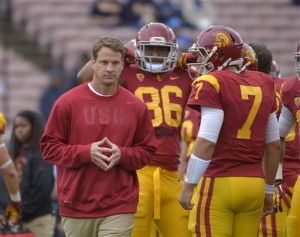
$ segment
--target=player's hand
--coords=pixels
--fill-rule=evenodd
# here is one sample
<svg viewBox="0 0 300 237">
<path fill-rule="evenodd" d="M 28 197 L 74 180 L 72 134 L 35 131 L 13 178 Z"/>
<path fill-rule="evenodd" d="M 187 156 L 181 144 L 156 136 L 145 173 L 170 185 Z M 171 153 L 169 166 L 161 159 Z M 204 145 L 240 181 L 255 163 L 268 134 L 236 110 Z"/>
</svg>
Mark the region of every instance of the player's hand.
<svg viewBox="0 0 300 237">
<path fill-rule="evenodd" d="M 129 49 L 125 47 L 125 51 L 126 50 L 124 59 L 125 63 L 129 65 L 134 63 L 136 62 L 135 57 L 135 55 L 134 50 L 130 49 Z"/>
<path fill-rule="evenodd" d="M 0 215 L 0 232 L 4 227 L 5 223 L 5 219 L 3 215 Z"/>
<path fill-rule="evenodd" d="M 263 208 L 262 217 L 266 216 L 272 213 L 273 213 L 274 209 L 273 211 L 273 195 L 271 194 L 265 194 L 264 206 Z"/>
<path fill-rule="evenodd" d="M 183 186 L 182 190 L 179 196 L 178 200 L 180 204 L 184 209 L 188 210 L 192 210 L 194 204 L 191 203 L 191 201 L 194 191 L 194 189 L 196 185 L 192 184 L 184 183 Z"/>
<path fill-rule="evenodd" d="M 196 63 L 198 58 L 198 55 L 194 53 L 190 52 L 186 52 L 188 53 L 181 53 L 178 58 L 177 62 L 177 66 L 178 68 L 187 69 L 187 65 L 190 63 Z"/>
<path fill-rule="evenodd" d="M 6 219 L 7 219 L 10 226 L 18 224 L 21 218 L 22 212 L 22 206 L 21 202 L 17 202 L 11 201 L 6 208 L 4 215 Z"/>
<path fill-rule="evenodd" d="M 277 212 L 282 212 L 283 210 L 282 206 L 282 202 L 284 202 L 286 206 L 286 207 L 290 208 L 290 202 L 292 195 L 292 194 L 288 186 L 281 180 L 277 180 L 275 183 L 273 198 L 274 207 L 274 211 Z"/>
</svg>

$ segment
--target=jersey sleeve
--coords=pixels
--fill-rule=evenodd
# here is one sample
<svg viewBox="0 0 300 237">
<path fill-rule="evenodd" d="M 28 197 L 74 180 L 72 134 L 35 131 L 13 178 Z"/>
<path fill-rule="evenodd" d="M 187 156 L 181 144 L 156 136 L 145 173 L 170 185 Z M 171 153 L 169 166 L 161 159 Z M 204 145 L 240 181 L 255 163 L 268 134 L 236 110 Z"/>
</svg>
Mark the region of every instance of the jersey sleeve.
<svg viewBox="0 0 300 237">
<path fill-rule="evenodd" d="M 193 82 L 192 87 L 192 91 L 189 98 L 188 102 L 188 106 L 199 111 L 200 110 L 199 106 L 206 106 L 215 108 L 222 109 L 222 106 L 220 98 L 220 86 L 219 82 L 217 78 L 211 75 L 205 75 L 199 77 Z"/>
</svg>

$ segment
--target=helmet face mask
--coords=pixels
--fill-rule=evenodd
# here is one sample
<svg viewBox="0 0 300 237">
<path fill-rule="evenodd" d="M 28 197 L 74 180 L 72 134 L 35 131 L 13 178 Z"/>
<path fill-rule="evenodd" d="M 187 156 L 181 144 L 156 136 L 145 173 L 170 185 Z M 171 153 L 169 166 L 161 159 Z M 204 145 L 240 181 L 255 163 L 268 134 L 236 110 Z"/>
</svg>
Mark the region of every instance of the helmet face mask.
<svg viewBox="0 0 300 237">
<path fill-rule="evenodd" d="M 140 30 L 136 38 L 136 43 L 135 54 L 137 65 L 142 70 L 154 73 L 160 73 L 167 72 L 173 70 L 176 64 L 177 51 L 178 47 L 175 35 L 172 29 L 161 23 L 149 23 Z"/>
<path fill-rule="evenodd" d="M 188 71 L 190 72 L 191 70 L 195 71 L 198 75 L 203 75 L 208 73 L 214 69 L 214 66 L 209 60 L 215 52 L 215 49 L 211 50 L 207 50 L 204 48 L 200 47 L 196 47 L 196 44 L 192 44 L 194 45 L 187 51 L 194 53 L 196 53 L 198 56 L 197 63 L 189 63 L 188 66 Z"/>
<path fill-rule="evenodd" d="M 238 33 L 229 27 L 220 25 L 214 25 L 216 26 L 211 26 L 202 31 L 198 36 L 195 42 L 189 51 L 197 53 L 201 59 L 193 65 L 188 65 L 188 67 L 199 68 L 198 74 L 203 75 L 211 71 L 217 70 L 221 70 L 228 66 L 241 66 L 243 61 L 241 56 L 241 52 L 243 43 L 242 39 Z"/>
<path fill-rule="evenodd" d="M 139 56 L 140 60 L 138 65 L 144 70 L 156 73 L 163 72 L 164 72 L 164 70 L 170 69 L 171 71 L 170 64 L 169 55 L 172 50 L 171 46 L 162 46 L 150 45 L 146 43 L 144 43 L 139 46 L 136 51 Z"/>
<path fill-rule="evenodd" d="M 298 52 L 294 53 L 295 65 L 295 69 L 298 76 L 299 81 L 300 79 L 300 41 L 298 44 L 297 51 Z"/>
</svg>

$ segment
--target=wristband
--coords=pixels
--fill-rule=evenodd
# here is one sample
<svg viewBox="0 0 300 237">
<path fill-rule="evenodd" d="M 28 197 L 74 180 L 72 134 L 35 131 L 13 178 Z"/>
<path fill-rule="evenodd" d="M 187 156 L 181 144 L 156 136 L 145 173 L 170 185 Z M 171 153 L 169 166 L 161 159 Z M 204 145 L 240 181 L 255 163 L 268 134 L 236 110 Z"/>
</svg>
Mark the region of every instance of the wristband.
<svg viewBox="0 0 300 237">
<path fill-rule="evenodd" d="M 204 160 L 198 157 L 193 154 L 191 154 L 188 164 L 187 169 L 185 180 L 186 183 L 191 184 L 197 184 L 205 172 L 210 162 L 210 160 Z"/>
<path fill-rule="evenodd" d="M 278 166 L 278 167 L 275 180 L 282 180 L 283 179 L 282 172 L 282 163 L 280 162 Z"/>
<path fill-rule="evenodd" d="M 11 201 L 16 202 L 20 202 L 21 200 L 21 198 L 20 191 L 18 191 L 14 194 L 9 193 L 11 194 L 9 194 Z"/>
<path fill-rule="evenodd" d="M 271 185 L 265 184 L 265 193 L 268 194 L 273 194 L 274 186 L 275 185 Z"/>
<path fill-rule="evenodd" d="M 11 163 L 12 163 L 12 160 L 10 159 L 8 160 L 3 164 L 0 166 L 0 169 L 4 169 L 5 168 Z"/>
<path fill-rule="evenodd" d="M 4 144 L 6 143 L 1 143 L 0 146 L 0 148 L 3 147 L 7 146 Z"/>
</svg>

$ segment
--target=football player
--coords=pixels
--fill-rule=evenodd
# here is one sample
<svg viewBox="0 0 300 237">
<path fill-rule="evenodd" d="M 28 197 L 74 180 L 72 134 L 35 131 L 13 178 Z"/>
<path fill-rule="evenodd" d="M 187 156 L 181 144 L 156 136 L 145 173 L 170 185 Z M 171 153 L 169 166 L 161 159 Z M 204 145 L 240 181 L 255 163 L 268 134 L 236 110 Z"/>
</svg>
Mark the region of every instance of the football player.
<svg viewBox="0 0 300 237">
<path fill-rule="evenodd" d="M 8 220 L 10 225 L 13 225 L 18 223 L 21 217 L 22 210 L 21 203 L 21 197 L 19 187 L 19 182 L 16 169 L 9 155 L 8 151 L 4 142 L 4 134 L 5 130 L 6 122 L 4 115 L 0 112 L 0 170 L 2 171 L 4 182 L 10 197 L 11 201 L 6 208 L 4 215 Z M 1 221 L 4 222 L 4 217 L 2 217 Z"/>
<path fill-rule="evenodd" d="M 289 186 L 291 186 L 290 178 L 288 177 L 290 173 L 290 168 L 287 164 L 293 163 L 293 159 L 292 159 L 287 155 L 284 167 L 281 160 L 278 167 L 276 175 L 276 180 L 273 195 L 274 208 L 274 212 L 267 216 L 262 217 L 261 222 L 259 236 L 262 237 L 282 237 L 286 236 L 286 218 L 289 210 L 291 197 L 292 194 Z M 269 73 L 273 78 L 275 87 L 276 95 L 276 116 L 278 120 L 281 110 L 282 106 L 281 93 L 282 87 L 285 81 L 284 79 L 278 77 L 279 75 L 279 68 L 276 62 L 272 59 L 272 55 L 271 51 L 265 48 L 258 54 L 261 56 L 258 62 L 263 62 L 267 60 L 271 62 L 271 65 Z M 295 129 L 292 129 L 291 134 L 292 135 L 287 138 L 286 142 L 288 150 L 286 154 L 293 154 L 295 148 L 294 145 L 296 140 L 294 138 Z M 261 49 L 261 47 L 254 47 L 257 51 Z M 267 52 L 267 56 L 263 56 L 266 54 L 263 52 Z M 285 176 L 282 175 L 284 170 Z"/>
<path fill-rule="evenodd" d="M 273 194 L 274 208 L 274 212 L 267 216 L 262 216 L 261 221 L 259 236 L 262 237 L 275 237 L 286 236 L 286 218 L 289 210 L 290 204 L 291 195 L 292 195 L 290 188 L 294 185 L 293 179 L 293 166 L 295 167 L 293 159 L 290 155 L 294 153 L 296 148 L 295 145 L 296 140 L 294 135 L 295 133 L 295 128 L 293 128 L 290 133 L 286 140 L 287 148 L 286 152 L 286 156 L 284 166 L 282 163 L 282 159 L 279 164 L 276 175 L 276 180 Z M 260 43 L 251 43 L 256 54 L 259 56 L 258 61 L 258 67 L 262 72 L 270 74 L 273 78 L 275 86 L 276 94 L 276 115 L 278 120 L 281 110 L 282 104 L 281 97 L 281 93 L 282 87 L 285 81 L 284 79 L 278 77 L 279 75 L 279 68 L 276 62 L 273 60 L 272 53 L 264 44 Z"/>
<path fill-rule="evenodd" d="M 201 122 L 199 132 L 188 164 L 185 181 L 179 199 L 180 204 L 186 209 L 191 211 L 190 215 L 189 228 L 195 236 L 236 236 L 251 237 L 256 236 L 259 228 L 261 215 L 267 215 L 273 211 L 273 191 L 276 172 L 280 158 L 280 144 L 278 126 L 275 113 L 276 103 L 272 77 L 263 73 L 247 70 L 240 72 L 243 61 L 242 57 L 243 41 L 239 34 L 234 30 L 228 27 L 216 24 L 205 29 L 199 34 L 193 47 L 194 51 L 199 53 L 198 61 L 200 70 L 204 73 L 194 81 L 189 99 L 188 106 L 201 111 Z M 264 171 L 261 163 L 265 154 Z M 197 186 L 197 191 L 193 191 Z"/>
<path fill-rule="evenodd" d="M 300 138 L 299 140 L 300 132 L 300 70 L 300 41 L 298 45 L 297 51 L 294 55 L 295 59 L 295 67 L 297 75 L 286 80 L 286 81 L 282 89 L 282 101 L 283 105 L 279 120 L 280 137 L 284 144 L 284 140 L 288 138 L 289 130 L 290 132 L 294 125 L 296 128 L 294 136 L 297 141 L 295 147 L 299 149 L 296 149 L 294 154 L 290 154 L 294 161 L 294 168 L 293 166 L 294 176 L 290 172 L 290 177 L 295 177 L 297 174 L 297 179 L 290 180 L 295 183 L 293 191 L 293 195 L 289 212 L 286 220 L 287 222 L 287 236 L 300 236 L 300 170 L 299 166 L 300 152 Z M 287 148 L 285 156 L 289 155 L 288 154 L 288 150 Z M 284 158 L 283 164 L 285 165 L 286 160 Z"/>
</svg>

